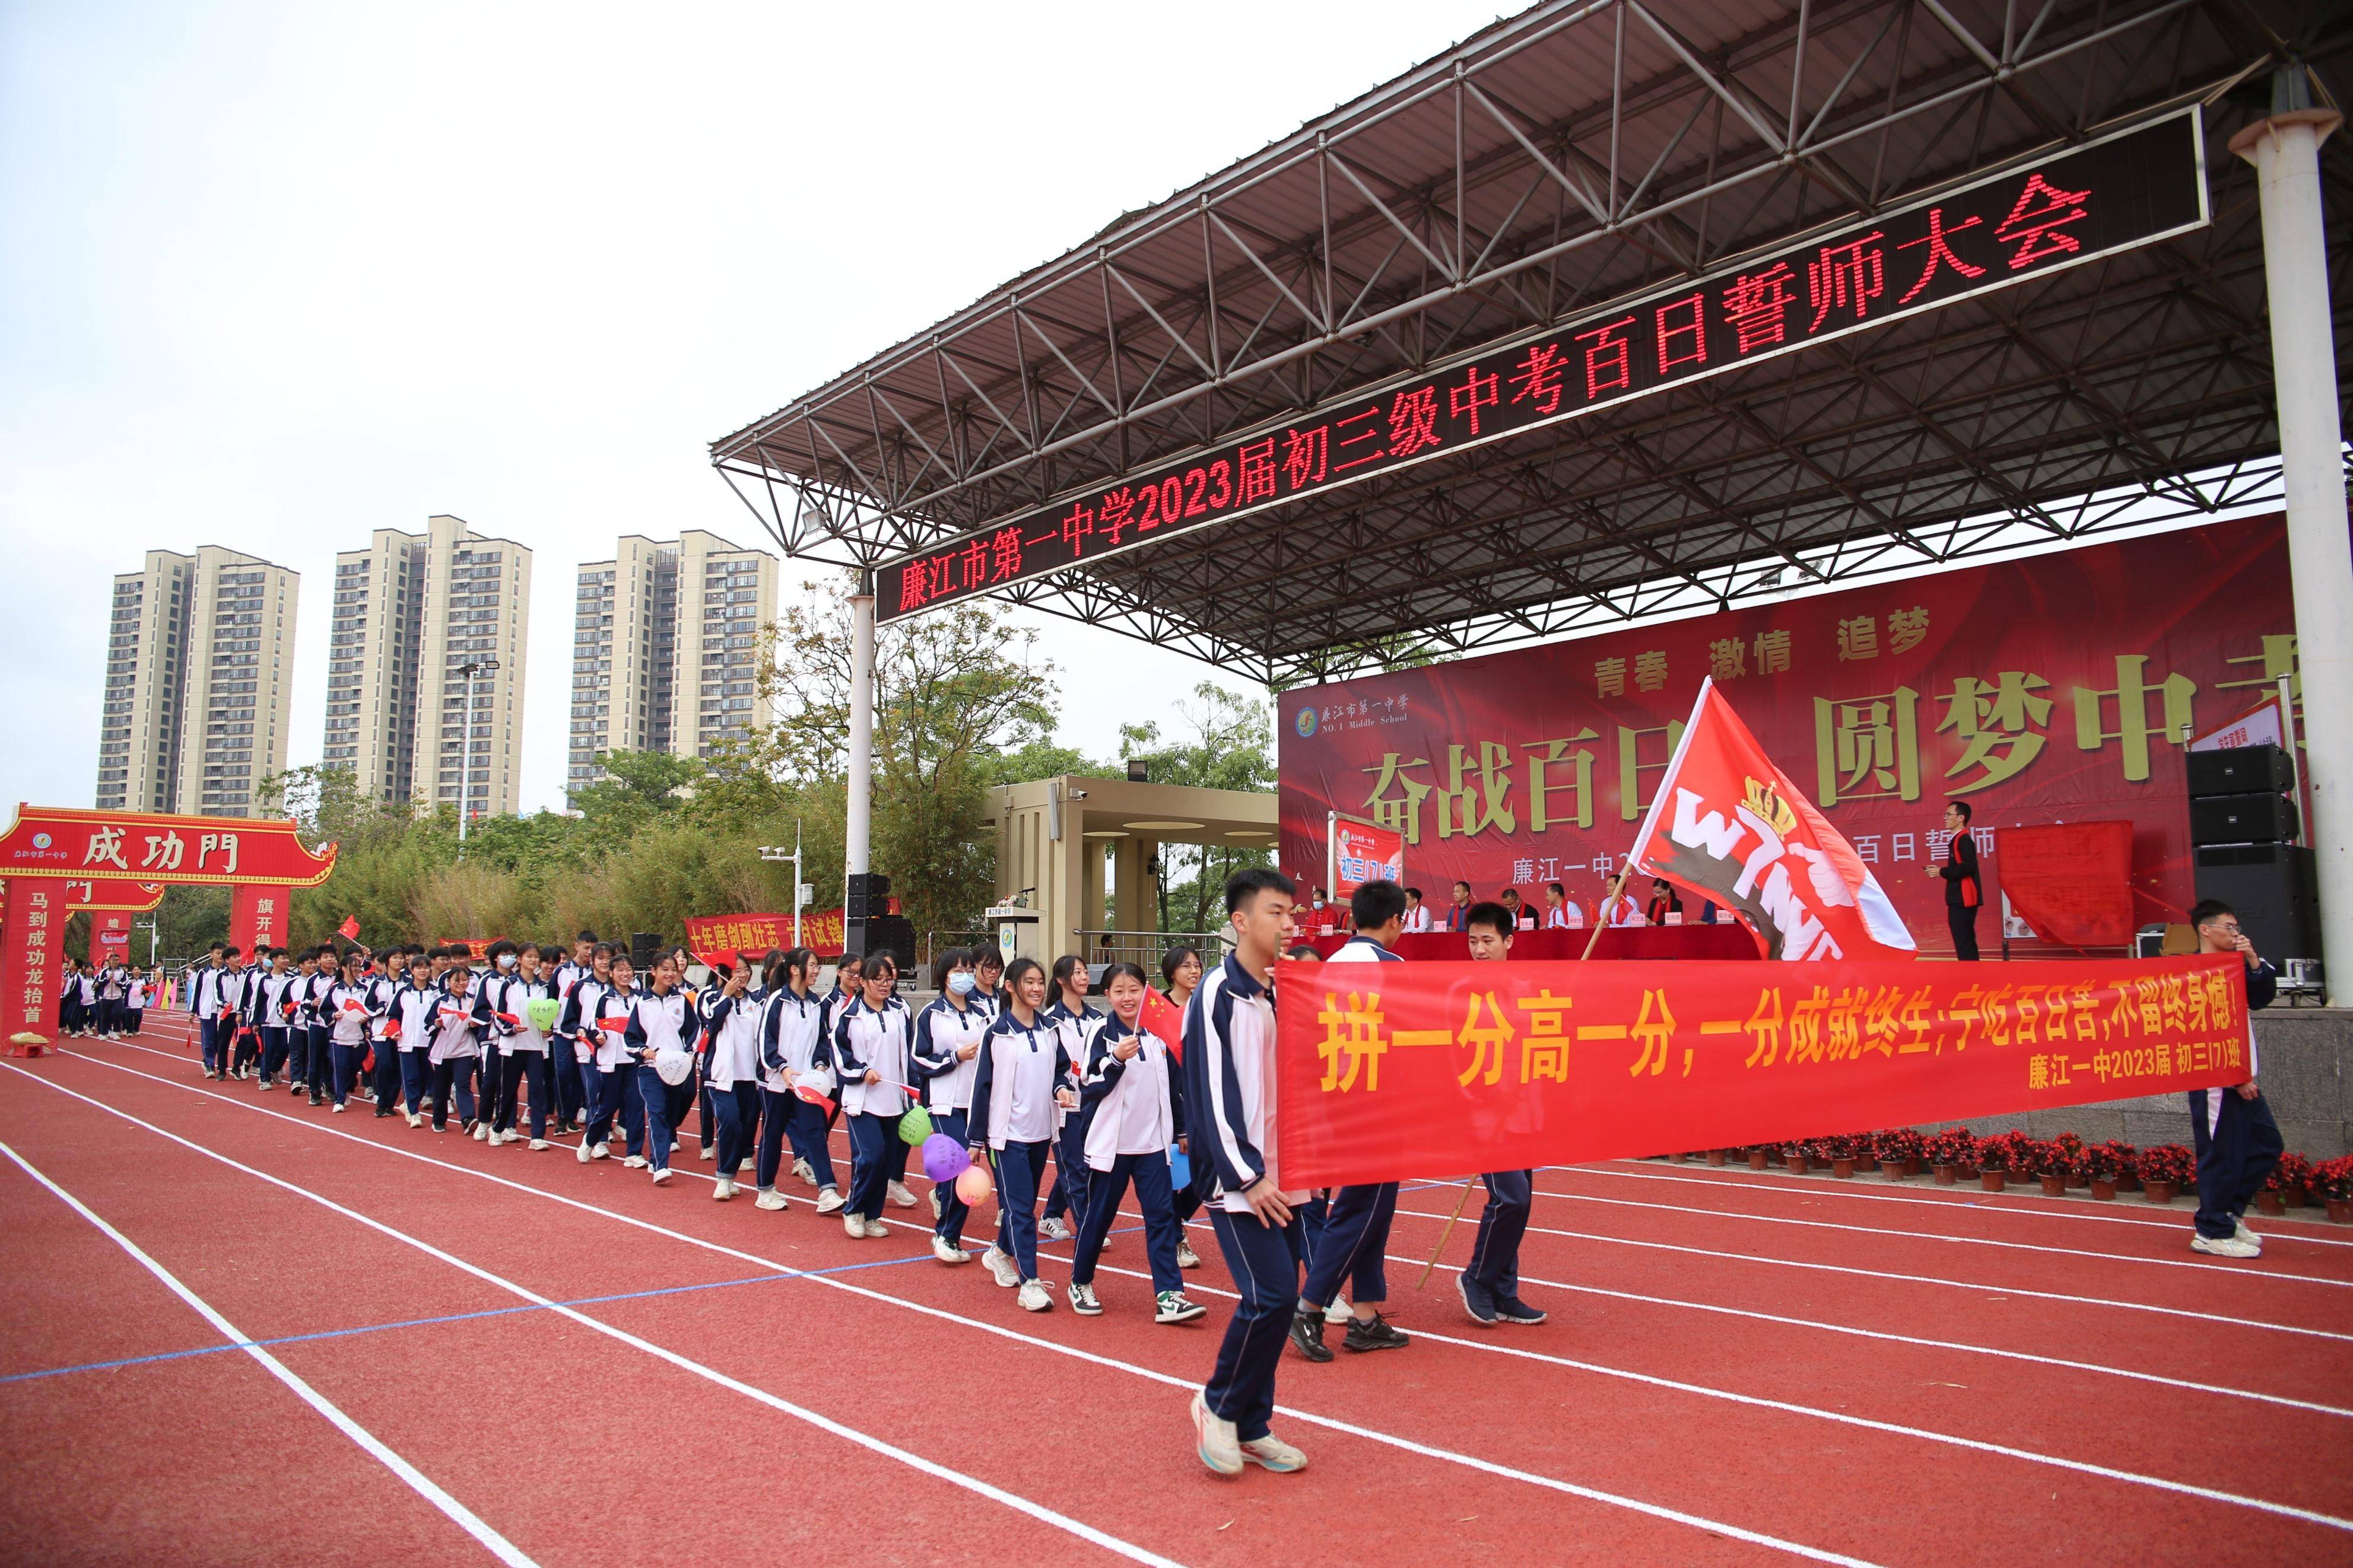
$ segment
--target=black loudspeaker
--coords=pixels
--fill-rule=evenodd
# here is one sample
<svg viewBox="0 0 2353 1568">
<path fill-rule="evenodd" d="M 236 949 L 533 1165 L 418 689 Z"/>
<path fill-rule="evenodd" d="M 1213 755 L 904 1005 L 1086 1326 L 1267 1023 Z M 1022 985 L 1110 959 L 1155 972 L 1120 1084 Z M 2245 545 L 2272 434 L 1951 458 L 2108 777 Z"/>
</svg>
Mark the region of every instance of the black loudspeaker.
<svg viewBox="0 0 2353 1568">
<path fill-rule="evenodd" d="M 632 963 L 641 978 L 648 974 L 655 959 L 657 947 L 660 940 L 657 932 L 633 932 L 630 938 L 630 953 Z"/>
<path fill-rule="evenodd" d="M 886 874 L 870 873 L 853 873 L 848 877 L 845 919 L 853 922 L 887 912 L 892 882 Z"/>
<path fill-rule="evenodd" d="M 2270 744 L 2186 752 L 2189 795 L 2195 798 L 2259 793 L 2283 793 L 2292 788 L 2295 783 L 2294 763 L 2281 746 Z"/>
<path fill-rule="evenodd" d="M 2200 900 L 2218 899 L 2235 910 L 2242 931 L 2253 944 L 2259 955 L 2284 970 L 2285 959 L 2319 957 L 2314 851 L 2307 847 L 2274 843 L 2202 847 L 2196 849 L 2195 888 Z"/>
<path fill-rule="evenodd" d="M 2297 837 L 2299 816 L 2295 803 L 2284 795 L 2266 792 L 2192 798 L 2189 803 L 2191 842 L 2198 846 L 2281 842 Z"/>
<path fill-rule="evenodd" d="M 903 916 L 878 914 L 869 917 L 862 924 L 863 942 L 859 950 L 865 957 L 888 951 L 894 958 L 902 985 L 913 983 L 916 946 L 916 935 L 911 920 Z M 852 926 L 853 932 L 860 928 Z"/>
</svg>

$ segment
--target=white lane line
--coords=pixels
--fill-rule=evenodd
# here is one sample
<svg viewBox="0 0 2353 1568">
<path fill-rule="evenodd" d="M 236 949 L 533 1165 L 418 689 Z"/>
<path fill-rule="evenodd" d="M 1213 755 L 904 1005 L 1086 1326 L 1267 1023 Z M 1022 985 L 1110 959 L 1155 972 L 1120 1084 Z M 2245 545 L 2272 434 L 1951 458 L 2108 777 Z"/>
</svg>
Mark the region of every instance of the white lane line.
<svg viewBox="0 0 2353 1568">
<path fill-rule="evenodd" d="M 794 1404 L 528 1289 L 385 1224 L 101 1101 L 5 1062 L 0 1066 L 61 1093 L 101 1110 L 160 1137 L 320 1205 L 510 1293 L 677 1367 L 863 1447 L 1018 1511 L 1150 1568 L 1184 1568 L 1176 1561 L 1142 1548 L 1034 1501 Z M 235 1332 L 117 1234 L 116 1238 L 216 1321 L 224 1332 Z M 272 1111 L 263 1112 L 301 1124 L 301 1120 Z M 341 1138 L 353 1136 L 332 1129 L 318 1128 Z M 254 1353 L 268 1361 L 267 1352 L 248 1344 Z M 530 1562 L 517 1554 L 510 1561 L 525 1565 Z M 769 1262 L 782 1272 L 797 1272 Z M 287 1380 L 302 1388 L 290 1372 Z M 332 1408 L 313 1397 L 324 1411 Z M 442 1163 L 417 1155 L 433 1165 Z"/>
<path fill-rule="evenodd" d="M 5 1143 L 0 1142 L 0 1152 L 85 1219 L 173 1292 L 230 1342 L 248 1354 L 355 1444 L 511 1568 L 538 1568 L 534 1561 L 465 1506 L 230 1322 L 225 1316 L 108 1222 Z"/>
<path fill-rule="evenodd" d="M 1933 1198 L 1891 1186 L 1787 1176 L 1742 1170 L 1721 1178 L 1673 1173 L 1659 1170 L 1626 1171 L 1609 1164 L 1541 1166 L 1538 1170 L 1614 1179 L 1679 1184 L 1733 1193 L 1834 1198 L 1865 1203 L 1920 1206 L 2001 1217 L 2109 1224 L 2179 1234 L 2187 1216 L 2178 1213 L 2169 1218 L 2109 1212 L 2070 1212 L 2089 1209 L 2090 1199 L 2050 1199 L 2036 1194 L 1987 1194 Z M 2322 1222 L 2274 1215 L 2266 1226 L 2265 1238 L 2353 1248 L 2353 1240 L 2276 1228 L 2282 1225 L 2311 1225 Z M 1586 1196 L 1580 1193 L 1557 1193 L 1546 1195 L 1575 1201 Z M 1887 1234 L 1919 1234 L 1891 1227 Z"/>
<path fill-rule="evenodd" d="M 765 1258 L 510 1179 L 449 1163 L 280 1112 L 237 1098 L 208 1091 L 73 1051 L 70 1056 L 209 1100 L 220 1101 L 440 1169 L 481 1180 L 733 1258 L 1029 1347 L 1189 1392 L 1199 1385 L 1185 1378 L 1039 1338 L 999 1325 L 861 1287 L 833 1277 L 807 1274 Z M 1841 1568 L 1881 1568 L 1864 1560 L 1633 1498 L 1522 1469 L 1287 1405 L 1276 1407 L 1286 1417 L 1398 1449 L 1548 1490 L 1619 1508 Z M 47 1086 L 233 1166 L 237 1162 L 101 1101 L 26 1072 Z M 266 1173 L 253 1173 L 319 1203 L 335 1205 Z"/>
</svg>

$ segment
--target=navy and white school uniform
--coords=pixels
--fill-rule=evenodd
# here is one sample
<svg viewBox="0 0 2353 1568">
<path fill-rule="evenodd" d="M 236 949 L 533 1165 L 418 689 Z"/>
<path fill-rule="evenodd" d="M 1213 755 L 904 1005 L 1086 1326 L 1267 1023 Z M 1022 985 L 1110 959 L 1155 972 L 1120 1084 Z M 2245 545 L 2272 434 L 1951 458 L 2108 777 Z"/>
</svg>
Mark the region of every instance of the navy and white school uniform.
<svg viewBox="0 0 2353 1568">
<path fill-rule="evenodd" d="M 126 982 L 124 1003 L 123 1033 L 135 1037 L 141 1032 L 144 1012 L 153 994 L 153 988 L 143 977 L 133 976 Z"/>
<path fill-rule="evenodd" d="M 332 1106 L 341 1110 L 361 1077 L 374 1022 L 364 982 L 343 982 L 332 976 L 318 1003 L 325 1019 L 331 1061 L 330 1094 Z"/>
<path fill-rule="evenodd" d="M 371 1086 L 375 1097 L 375 1113 L 379 1118 L 390 1115 L 401 1089 L 400 1054 L 394 1040 L 384 1033 L 393 999 L 403 982 L 387 970 L 378 969 L 368 973 L 360 984 L 361 995 L 374 1022 L 369 1034 L 375 1062 Z"/>
<path fill-rule="evenodd" d="M 1047 1024 L 1042 1016 L 1025 1026 L 1010 1006 L 992 1024 L 978 1055 L 968 1125 L 973 1144 L 986 1144 L 995 1171 L 999 1205 L 999 1232 L 992 1251 L 1012 1258 L 1022 1281 L 1038 1279 L 1036 1197 L 1057 1127 L 1056 1090 L 1063 1087 L 1071 1064 L 1060 1030 Z"/>
<path fill-rule="evenodd" d="M 197 1021 L 204 1070 L 216 1076 L 227 1068 L 227 1055 L 218 1036 L 226 975 L 221 965 L 208 963 L 192 970 L 188 984 L 190 1003 Z"/>
<path fill-rule="evenodd" d="M 122 1026 L 123 1001 L 127 984 L 127 971 L 119 964 L 111 963 L 101 970 L 97 982 L 97 1016 L 99 1032 L 110 1037 L 120 1037 Z"/>
<path fill-rule="evenodd" d="M 506 1016 L 494 1019 L 501 1066 L 491 1136 L 503 1140 L 514 1136 L 519 1101 L 527 1079 L 531 1110 L 531 1139 L 543 1142 L 553 1097 L 551 1071 L 552 1054 L 550 1037 L 533 1025 L 530 1016 L 531 1003 L 555 999 L 556 988 L 546 976 L 528 981 L 518 973 L 491 981 L 493 1014 Z"/>
<path fill-rule="evenodd" d="M 99 1032 L 101 1019 L 98 977 L 95 973 L 85 970 L 76 979 L 80 1014 L 80 1027 L 86 1035 Z"/>
<path fill-rule="evenodd" d="M 1091 1112 L 1084 1147 L 1089 1172 L 1088 1207 L 1079 1232 L 1071 1275 L 1072 1285 L 1092 1284 L 1099 1255 L 1126 1190 L 1133 1184 L 1145 1222 L 1147 1255 L 1155 1294 L 1182 1291 L 1176 1248 L 1182 1233 L 1175 1214 L 1167 1148 L 1184 1130 L 1179 1100 L 1166 1043 L 1147 1031 L 1138 1031 L 1113 1014 L 1103 1017 L 1089 1034 L 1081 1091 L 1082 1106 Z M 1132 1039 L 1139 1047 L 1132 1058 L 1122 1061 L 1114 1050 Z"/>
<path fill-rule="evenodd" d="M 1057 1176 L 1044 1210 L 1048 1218 L 1069 1215 L 1073 1234 L 1087 1210 L 1088 1171 L 1083 1144 L 1092 1111 L 1082 1104 L 1079 1110 L 1059 1115 L 1054 1153 Z M 1084 1058 L 1086 1038 L 1103 1016 L 1082 1004 L 1075 1011 L 1058 999 L 1041 1013 L 1040 1019 L 1057 1030 L 1074 1075 Z"/>
<path fill-rule="evenodd" d="M 481 1037 L 491 1024 L 488 1003 L 477 986 L 459 995 L 454 988 L 445 991 L 434 987 L 434 1024 L 428 1055 L 432 1076 L 432 1123 L 436 1131 L 444 1131 L 453 1089 L 462 1126 L 470 1129 L 478 1116 L 470 1068 L 480 1059 Z"/>
<path fill-rule="evenodd" d="M 844 1012 L 854 999 L 838 984 L 821 999 L 819 1006 L 822 1036 L 826 1045 L 828 1066 L 832 1061 L 831 1052 Z M 837 1092 L 834 1109 L 826 1114 L 826 1125 L 828 1134 L 843 1113 L 843 1106 Z"/>
<path fill-rule="evenodd" d="M 301 1030 L 301 1039 L 295 1051 L 295 1063 L 288 1082 L 304 1086 L 313 1099 L 322 1098 L 331 1082 L 331 1039 L 332 1021 L 323 1005 L 326 994 L 337 982 L 332 970 L 313 973 L 301 981 L 293 991 L 299 1005 L 289 1035 L 291 1040 L 293 1028 Z"/>
<path fill-rule="evenodd" d="M 391 991 L 385 1008 L 386 1031 L 394 1049 L 389 1053 L 397 1058 L 400 1096 L 411 1119 L 419 1114 L 431 1075 L 428 1058 L 437 1020 L 436 1013 L 446 998 L 440 988 L 428 983 L 419 986 L 412 980 Z"/>
<path fill-rule="evenodd" d="M 1351 1302 L 1376 1303 L 1387 1300 L 1384 1258 L 1399 1191 L 1397 1182 L 1337 1187 L 1332 1191 L 1319 1221 L 1303 1226 L 1307 1270 L 1302 1299 L 1327 1308 L 1337 1296 L 1342 1279 L 1347 1279 Z M 1357 933 L 1332 953 L 1328 963 L 1396 963 L 1403 961 L 1373 938 Z"/>
<path fill-rule="evenodd" d="M 974 1087 L 979 1071 L 979 1051 L 967 1060 L 959 1056 L 965 1047 L 981 1045 L 993 1025 L 993 1017 L 968 994 L 961 1006 L 946 993 L 926 1006 L 917 1019 L 913 1053 L 926 1106 L 936 1131 L 953 1138 L 959 1147 L 968 1146 Z M 936 1187 L 941 1205 L 934 1235 L 953 1245 L 960 1244 L 969 1209 L 955 1194 L 953 1182 Z"/>
<path fill-rule="evenodd" d="M 830 1072 L 831 1053 L 823 1030 L 823 1002 L 812 992 L 797 991 L 786 985 L 771 994 L 763 1004 L 760 1034 L 763 1110 L 762 1128 L 755 1158 L 755 1182 L 759 1192 L 773 1191 L 781 1166 L 783 1142 L 788 1139 L 796 1160 L 806 1162 L 821 1194 L 838 1189 L 829 1150 L 826 1110 L 797 1094 L 795 1082 L 822 1068 Z"/>
<path fill-rule="evenodd" d="M 272 1083 L 290 1059 L 288 994 L 301 976 L 290 970 L 281 973 L 274 972 L 265 973 L 259 987 L 259 1031 L 262 1044 L 260 1068 L 262 1084 Z"/>
<path fill-rule="evenodd" d="M 549 1068 L 554 1085 L 553 1107 L 563 1127 L 584 1120 L 590 1102 L 595 1074 L 592 1061 L 584 1061 L 575 1053 L 573 1040 L 559 1026 L 550 1037 Z M 554 968 L 552 994 L 560 1002 L 568 1002 L 576 985 L 592 976 L 592 970 L 566 960 Z"/>
<path fill-rule="evenodd" d="M 905 1003 L 894 995 L 878 1010 L 861 996 L 849 999 L 839 1012 L 832 1038 L 833 1060 L 839 1077 L 840 1107 L 849 1124 L 853 1177 L 844 1213 L 878 1224 L 892 1184 L 903 1179 L 909 1150 L 899 1135 L 898 1121 L 913 1104 L 905 1089 L 914 1077 L 912 1060 L 913 1017 Z M 871 1069 L 881 1081 L 868 1085 L 863 1077 Z"/>
<path fill-rule="evenodd" d="M 732 1183 L 754 1148 L 754 1140 L 763 1114 L 761 1045 L 764 998 L 754 989 L 739 997 L 719 993 L 710 1004 L 705 1023 L 704 1099 L 715 1124 L 717 1174 Z M 706 1125 L 705 1136 L 714 1136 L 713 1126 Z"/>
<path fill-rule="evenodd" d="M 265 1021 L 261 1016 L 261 984 L 269 973 L 261 965 L 253 964 L 239 972 L 236 983 L 234 1009 L 238 1021 L 232 1067 L 237 1072 L 250 1071 L 259 1061 L 262 1044 L 259 1027 Z"/>
<path fill-rule="evenodd" d="M 575 1038 L 587 1051 L 596 1077 L 588 1125 L 581 1147 L 584 1155 L 608 1143 L 617 1121 L 623 1133 L 628 1155 L 641 1156 L 645 1141 L 645 1113 L 638 1058 L 626 1046 L 623 1031 L 628 1022 L 633 994 L 593 978 L 576 987 L 565 1016 L 575 1023 Z M 617 1025 L 616 1028 L 602 1027 L 607 1020 Z"/>
<path fill-rule="evenodd" d="M 668 1084 L 659 1077 L 648 1055 L 691 1054 L 699 1039 L 701 1023 L 689 994 L 676 987 L 664 995 L 642 989 L 628 999 L 622 1044 L 636 1066 L 635 1081 L 643 1104 L 647 1121 L 645 1151 L 649 1167 L 659 1174 L 669 1170 L 670 1147 L 687 1113 L 694 1105 L 696 1085 L 691 1071 L 680 1084 Z"/>
<path fill-rule="evenodd" d="M 62 1036 L 79 1032 L 83 1026 L 83 1011 L 80 999 L 81 994 L 78 971 L 68 969 L 58 996 L 57 1027 Z"/>
<path fill-rule="evenodd" d="M 2193 1222 L 2197 1234 L 2217 1241 L 2235 1235 L 2242 1215 L 2276 1166 L 2284 1145 L 2271 1109 L 2260 1094 L 2253 1100 L 2242 1099 L 2234 1087 L 2189 1090 L 2187 1097 L 2192 1119 L 2199 1207 Z M 2277 973 L 2268 962 L 2247 966 L 2244 978 L 2249 1013 L 2268 1006 L 2276 997 Z M 2247 1034 L 2249 1079 L 2256 1077 L 2256 1046 L 2250 1016 Z"/>
<path fill-rule="evenodd" d="M 1303 1244 L 1295 1210 L 1308 1196 L 1303 1191 L 1282 1191 L 1295 1217 L 1283 1227 L 1267 1226 L 1252 1211 L 1242 1192 L 1264 1177 L 1280 1184 L 1276 1142 L 1276 1034 L 1274 1004 L 1268 986 L 1230 954 L 1208 973 L 1185 1011 L 1181 1093 L 1189 1119 L 1188 1148 L 1220 1247 L 1240 1296 L 1202 1397 L 1210 1413 L 1236 1424 L 1240 1442 L 1268 1436 L 1277 1369 L 1298 1293 Z"/>
</svg>

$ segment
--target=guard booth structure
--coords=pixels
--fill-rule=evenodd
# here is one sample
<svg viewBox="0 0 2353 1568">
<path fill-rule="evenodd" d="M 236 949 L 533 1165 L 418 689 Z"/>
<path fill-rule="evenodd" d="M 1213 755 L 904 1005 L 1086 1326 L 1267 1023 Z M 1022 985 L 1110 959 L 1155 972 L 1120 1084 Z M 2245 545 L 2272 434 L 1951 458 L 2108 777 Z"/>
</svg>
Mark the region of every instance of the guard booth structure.
<svg viewBox="0 0 2353 1568">
<path fill-rule="evenodd" d="M 1018 929 L 1019 953 L 1049 962 L 1065 952 L 1082 952 L 1092 963 L 1117 958 L 1145 963 L 1148 973 L 1167 942 L 1157 933 L 1160 850 L 1167 843 L 1273 850 L 1277 833 L 1277 795 L 1068 774 L 998 787 L 990 793 L 990 818 L 997 837 L 997 907 L 1017 906 L 1037 917 Z"/>
</svg>

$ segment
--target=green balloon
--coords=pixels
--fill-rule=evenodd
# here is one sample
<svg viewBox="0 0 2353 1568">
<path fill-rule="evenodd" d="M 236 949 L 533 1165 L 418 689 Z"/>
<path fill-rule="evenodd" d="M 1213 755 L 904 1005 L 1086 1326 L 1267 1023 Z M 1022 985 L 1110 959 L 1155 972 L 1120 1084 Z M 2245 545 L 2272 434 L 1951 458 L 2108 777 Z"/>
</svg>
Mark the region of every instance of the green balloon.
<svg viewBox="0 0 2353 1568">
<path fill-rule="evenodd" d="M 901 1141 L 911 1147 L 918 1147 L 933 1133 L 934 1125 L 928 1113 L 923 1107 L 917 1106 L 907 1110 L 899 1121 L 898 1131 Z"/>
<path fill-rule="evenodd" d="M 561 1005 L 554 998 L 535 998 L 528 1002 L 525 1013 L 533 1029 L 543 1034 L 554 1027 L 559 1016 Z"/>
</svg>

